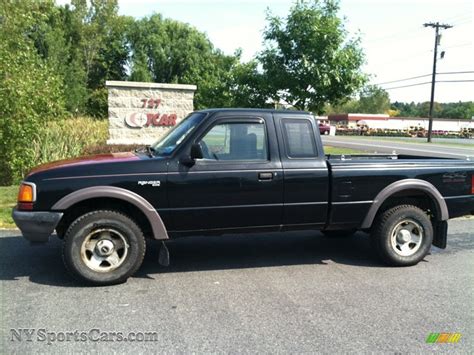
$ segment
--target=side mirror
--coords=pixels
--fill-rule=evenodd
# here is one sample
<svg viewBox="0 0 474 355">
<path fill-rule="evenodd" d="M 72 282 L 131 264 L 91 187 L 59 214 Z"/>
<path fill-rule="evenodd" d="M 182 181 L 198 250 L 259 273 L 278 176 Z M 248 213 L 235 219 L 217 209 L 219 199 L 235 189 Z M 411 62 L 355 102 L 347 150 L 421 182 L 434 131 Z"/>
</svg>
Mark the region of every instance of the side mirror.
<svg viewBox="0 0 474 355">
<path fill-rule="evenodd" d="M 190 158 L 194 160 L 197 159 L 203 159 L 203 151 L 200 143 L 194 143 L 191 147 Z"/>
<path fill-rule="evenodd" d="M 200 143 L 196 143 L 191 146 L 191 149 L 190 154 L 188 157 L 184 157 L 180 159 L 180 162 L 184 165 L 191 166 L 195 164 L 196 163 L 196 159 L 202 159 L 203 157 L 202 147 L 201 147 Z"/>
</svg>

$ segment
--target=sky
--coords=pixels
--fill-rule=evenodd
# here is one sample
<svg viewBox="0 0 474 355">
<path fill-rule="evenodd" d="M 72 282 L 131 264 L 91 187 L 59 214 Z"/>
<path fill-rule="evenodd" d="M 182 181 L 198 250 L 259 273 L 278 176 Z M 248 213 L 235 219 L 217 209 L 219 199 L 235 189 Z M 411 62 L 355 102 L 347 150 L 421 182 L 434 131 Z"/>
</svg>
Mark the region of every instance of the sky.
<svg viewBox="0 0 474 355">
<path fill-rule="evenodd" d="M 463 80 L 473 80 L 472 82 L 436 83 L 435 101 L 441 102 L 474 101 L 474 0 L 340 0 L 340 15 L 345 18 L 344 22 L 350 36 L 360 36 L 366 57 L 366 63 L 363 69 L 369 75 L 371 84 L 379 84 L 389 92 L 391 101 L 416 102 L 430 101 L 431 84 L 401 88 L 396 87 L 432 81 L 430 76 L 392 83 L 385 83 L 411 77 L 432 74 L 433 53 L 435 29 L 422 26 L 428 22 L 437 22 L 451 24 L 452 28 L 443 31 L 439 51 L 445 51 L 444 59 L 438 61 L 438 73 L 471 71 L 473 73 L 449 74 L 439 74 L 436 81 Z M 238 47 L 243 50 L 243 61 L 250 60 L 262 47 L 262 33 L 266 23 L 266 13 L 269 9 L 273 15 L 286 16 L 294 1 L 284 0 L 237 0 L 231 1 L 217 0 L 119 0 L 120 14 L 141 18 L 159 12 L 165 17 L 188 23 L 207 34 L 214 46 L 231 55 Z"/>
</svg>

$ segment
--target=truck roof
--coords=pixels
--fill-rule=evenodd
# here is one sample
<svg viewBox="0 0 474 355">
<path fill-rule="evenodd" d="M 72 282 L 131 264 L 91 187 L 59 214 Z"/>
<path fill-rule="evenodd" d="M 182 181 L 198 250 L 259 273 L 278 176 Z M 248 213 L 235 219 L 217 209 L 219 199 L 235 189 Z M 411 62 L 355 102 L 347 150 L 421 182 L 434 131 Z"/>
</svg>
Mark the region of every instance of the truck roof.
<svg viewBox="0 0 474 355">
<path fill-rule="evenodd" d="M 311 115 L 311 113 L 306 111 L 295 110 L 275 109 L 250 108 L 211 108 L 209 109 L 199 110 L 194 112 L 204 112 L 208 113 L 212 112 L 231 111 L 229 112 L 236 111 L 252 112 L 277 113 L 285 113 L 298 114 Z"/>
</svg>

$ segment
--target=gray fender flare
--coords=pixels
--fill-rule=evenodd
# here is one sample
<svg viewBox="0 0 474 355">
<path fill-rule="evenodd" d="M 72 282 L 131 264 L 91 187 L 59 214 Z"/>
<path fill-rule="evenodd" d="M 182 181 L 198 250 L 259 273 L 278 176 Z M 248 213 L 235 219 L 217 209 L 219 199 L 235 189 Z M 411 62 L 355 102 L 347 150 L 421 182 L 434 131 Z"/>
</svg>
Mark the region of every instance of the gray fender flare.
<svg viewBox="0 0 474 355">
<path fill-rule="evenodd" d="M 129 203 L 135 206 L 143 213 L 150 223 L 152 230 L 154 239 L 169 239 L 166 228 L 160 216 L 151 204 L 145 199 L 139 195 L 131 191 L 122 188 L 110 186 L 96 186 L 78 190 L 67 195 L 62 198 L 52 206 L 52 210 L 58 210 L 63 211 L 77 203 L 90 199 L 97 198 L 115 198 Z"/>
<path fill-rule="evenodd" d="M 437 212 L 440 221 L 445 221 L 449 219 L 448 209 L 445 201 L 443 197 L 434 185 L 426 181 L 418 179 L 406 179 L 397 181 L 389 185 L 377 194 L 361 226 L 361 229 L 365 229 L 370 228 L 379 209 L 386 199 L 398 192 L 405 190 L 418 190 L 425 193 L 434 201 L 437 208 Z"/>
</svg>

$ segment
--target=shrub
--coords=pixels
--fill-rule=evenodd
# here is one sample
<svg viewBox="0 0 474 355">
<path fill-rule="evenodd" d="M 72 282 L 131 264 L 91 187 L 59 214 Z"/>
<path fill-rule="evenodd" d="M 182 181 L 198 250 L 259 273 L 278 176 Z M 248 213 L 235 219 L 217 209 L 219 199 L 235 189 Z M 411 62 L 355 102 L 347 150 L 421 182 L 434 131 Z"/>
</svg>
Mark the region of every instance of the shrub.
<svg viewBox="0 0 474 355">
<path fill-rule="evenodd" d="M 88 98 L 87 102 L 87 106 L 86 110 L 88 115 L 98 118 L 106 118 L 108 110 L 108 92 L 107 88 L 103 87 L 95 90 L 91 92 Z"/>
<path fill-rule="evenodd" d="M 60 119 L 64 115 L 62 100 L 62 95 L 59 83 L 54 76 L 49 74 L 47 69 L 32 61 L 28 64 L 15 63 L 14 57 L 6 60 L 11 66 L 0 82 L 0 154 L 2 158 L 0 162 L 0 184 L 10 184 L 22 178 L 33 160 L 34 152 L 31 146 L 31 141 L 38 138 L 39 131 L 46 120 Z M 4 67 L 4 62 L 0 59 L 0 67 Z M 28 79 L 30 75 L 33 79 Z"/>
<path fill-rule="evenodd" d="M 0 36 L 0 178 L 0 184 L 11 184 L 21 179 L 34 161 L 34 152 L 31 141 L 38 137 L 38 131 L 45 121 L 63 118 L 65 112 L 61 79 L 49 65 L 39 56 L 34 47 L 34 43 L 28 35 L 36 26 L 38 21 L 45 17 L 37 3 L 33 2 L 6 1 L 1 3 L 0 10 L 1 27 Z"/>
<path fill-rule="evenodd" d="M 99 120 L 87 117 L 77 117 L 55 122 L 48 122 L 40 129 L 36 138 L 31 144 L 31 147 L 34 152 L 33 164 L 30 164 L 29 168 L 34 167 L 31 165 L 36 165 L 48 162 L 82 155 L 85 148 L 89 146 L 100 145 L 105 144 L 108 136 L 108 120 Z"/>
</svg>

